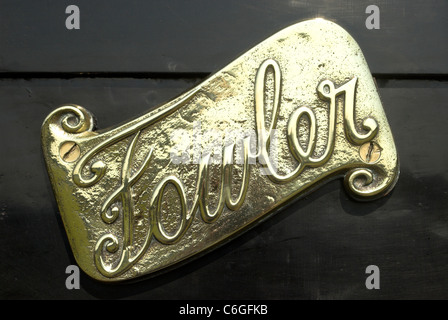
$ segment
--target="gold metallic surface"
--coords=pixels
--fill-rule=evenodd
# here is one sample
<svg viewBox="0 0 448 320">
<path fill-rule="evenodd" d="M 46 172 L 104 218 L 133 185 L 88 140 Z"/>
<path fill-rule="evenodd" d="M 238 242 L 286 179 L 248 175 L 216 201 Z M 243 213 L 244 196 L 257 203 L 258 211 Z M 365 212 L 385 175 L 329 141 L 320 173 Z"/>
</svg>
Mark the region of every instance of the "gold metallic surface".
<svg viewBox="0 0 448 320">
<path fill-rule="evenodd" d="M 213 248 L 245 230 L 294 199 L 334 178 L 343 177 L 346 189 L 355 199 L 368 200 L 382 196 L 389 192 L 398 178 L 399 166 L 394 141 L 375 84 L 359 47 L 350 35 L 335 24 L 321 19 L 296 24 L 281 31 L 264 41 L 188 92 L 144 115 L 108 131 L 96 131 L 94 117 L 85 109 L 76 105 L 64 105 L 47 116 L 42 128 L 43 151 L 54 192 L 76 261 L 89 276 L 102 281 L 116 281 L 140 277 L 177 264 Z"/>
<path fill-rule="evenodd" d="M 369 142 L 364 144 L 363 144 L 360 149 L 360 156 L 363 161 L 367 163 L 372 164 L 379 160 L 381 156 L 381 147 L 376 143 L 372 141 Z"/>
<path fill-rule="evenodd" d="M 61 159 L 66 162 L 73 162 L 75 161 L 79 158 L 80 154 L 80 148 L 75 142 L 69 141 L 66 142 L 62 143 L 59 150 Z"/>
</svg>

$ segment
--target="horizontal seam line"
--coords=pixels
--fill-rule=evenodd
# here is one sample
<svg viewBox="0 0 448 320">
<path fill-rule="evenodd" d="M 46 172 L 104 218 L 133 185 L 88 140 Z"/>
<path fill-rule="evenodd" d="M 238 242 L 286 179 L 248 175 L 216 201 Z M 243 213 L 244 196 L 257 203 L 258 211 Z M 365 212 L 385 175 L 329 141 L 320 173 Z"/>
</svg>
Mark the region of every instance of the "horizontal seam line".
<svg viewBox="0 0 448 320">
<path fill-rule="evenodd" d="M 158 79 L 189 79 L 206 78 L 212 74 L 208 72 L 0 72 L 0 79 L 23 79 L 46 78 L 58 78 L 62 79 L 81 78 L 117 78 Z M 418 74 L 406 73 L 373 73 L 372 76 L 377 79 L 386 80 L 418 80 L 441 81 L 448 81 L 448 74 L 442 74 L 422 73 Z"/>
</svg>

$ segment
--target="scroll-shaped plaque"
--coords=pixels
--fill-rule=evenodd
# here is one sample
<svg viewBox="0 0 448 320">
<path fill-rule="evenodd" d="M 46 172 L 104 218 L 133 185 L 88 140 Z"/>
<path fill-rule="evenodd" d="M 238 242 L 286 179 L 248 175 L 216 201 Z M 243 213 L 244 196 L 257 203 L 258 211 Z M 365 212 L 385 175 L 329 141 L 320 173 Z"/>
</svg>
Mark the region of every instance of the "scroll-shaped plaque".
<svg viewBox="0 0 448 320">
<path fill-rule="evenodd" d="M 359 47 L 350 35 L 335 24 L 321 19 L 296 24 L 279 32 L 255 47 L 193 89 L 140 117 L 108 131 L 96 131 L 94 116 L 81 106 L 65 105 L 51 113 L 44 122 L 42 130 L 43 150 L 50 178 L 72 250 L 79 266 L 91 277 L 105 281 L 118 281 L 146 275 L 177 264 L 213 248 L 245 230 L 294 199 L 337 177 L 343 177 L 347 191 L 356 199 L 373 199 L 388 193 L 398 178 L 398 159 L 392 135 L 373 79 Z"/>
</svg>

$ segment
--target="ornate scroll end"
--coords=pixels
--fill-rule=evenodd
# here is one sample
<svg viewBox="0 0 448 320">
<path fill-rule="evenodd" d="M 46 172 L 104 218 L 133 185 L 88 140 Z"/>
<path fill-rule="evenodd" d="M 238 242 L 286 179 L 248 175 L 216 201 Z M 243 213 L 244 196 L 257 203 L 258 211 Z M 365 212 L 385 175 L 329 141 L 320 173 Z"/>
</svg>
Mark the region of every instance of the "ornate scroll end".
<svg viewBox="0 0 448 320">
<path fill-rule="evenodd" d="M 374 169 L 361 168 L 350 170 L 344 177 L 344 182 L 345 188 L 351 197 L 352 196 L 355 200 L 362 201 L 371 201 L 382 197 L 386 195 L 391 191 L 392 191 L 398 179 L 399 175 L 398 164 L 397 165 L 397 169 L 388 173 L 379 172 Z"/>
<path fill-rule="evenodd" d="M 94 116 L 78 105 L 65 105 L 47 116 L 42 129 L 42 144 L 49 175 L 71 246 L 80 267 L 93 278 L 104 281 L 119 281 L 147 275 L 178 264 L 198 254 L 209 250 L 251 227 L 295 198 L 336 177 L 344 177 L 345 188 L 357 200 L 371 200 L 387 194 L 399 178 L 398 158 L 392 135 L 376 87 L 361 51 L 351 36 L 336 24 L 320 19 L 316 19 L 291 26 L 270 37 L 185 94 L 138 118 L 108 131 L 96 132 Z"/>
<path fill-rule="evenodd" d="M 66 105 L 62 106 L 50 113 L 44 121 L 42 127 L 42 133 L 45 134 L 49 131 L 53 131 L 60 130 L 59 134 L 63 133 L 76 135 L 85 132 L 91 132 L 95 129 L 96 125 L 96 120 L 94 116 L 87 110 L 79 105 L 71 104 Z"/>
<path fill-rule="evenodd" d="M 48 115 L 42 124 L 41 133 L 42 146 L 44 155 L 47 161 L 47 165 L 51 163 L 51 168 L 60 164 L 60 167 L 65 167 L 65 164 L 74 162 L 80 157 L 82 152 L 80 142 L 97 134 L 94 131 L 96 127 L 96 119 L 89 111 L 78 105 L 72 104 L 68 104 L 58 108 Z"/>
<path fill-rule="evenodd" d="M 388 194 L 394 187 L 398 180 L 400 171 L 399 168 L 399 161 L 392 136 L 384 135 L 383 131 L 379 131 L 379 136 L 372 140 L 361 145 L 359 149 L 359 156 L 363 165 L 349 170 L 344 177 L 344 186 L 350 196 L 359 201 L 364 201 L 375 200 Z M 381 145 L 377 141 L 381 140 Z"/>
<path fill-rule="evenodd" d="M 57 168 L 64 170 L 72 169 L 73 166 L 89 148 L 92 143 L 92 138 L 97 136 L 96 130 L 96 120 L 92 113 L 81 106 L 73 104 L 66 104 L 55 110 L 47 116 L 43 123 L 41 131 L 41 135 L 43 151 L 49 172 L 52 173 Z M 90 171 L 94 174 L 94 178 L 104 175 L 105 165 L 102 161 L 98 161 L 90 165 Z M 74 171 L 73 180 L 79 184 L 88 184 L 79 177 L 80 173 L 79 168 Z"/>
</svg>

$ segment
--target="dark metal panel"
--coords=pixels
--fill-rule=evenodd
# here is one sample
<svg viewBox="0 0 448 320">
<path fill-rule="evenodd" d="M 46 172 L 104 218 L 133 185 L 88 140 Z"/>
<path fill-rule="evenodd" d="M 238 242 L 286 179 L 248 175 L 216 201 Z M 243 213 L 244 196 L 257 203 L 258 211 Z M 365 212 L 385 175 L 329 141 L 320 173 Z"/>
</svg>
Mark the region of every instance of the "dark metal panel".
<svg viewBox="0 0 448 320">
<path fill-rule="evenodd" d="M 25 1 L 5 0 L 0 2 L 0 72 L 202 72 L 209 73 L 221 68 L 252 47 L 283 28 L 300 21 L 320 17 L 334 21 L 344 27 L 359 42 L 373 73 L 438 74 L 447 74 L 448 39 L 446 32 L 448 28 L 448 2 L 444 0 L 412 1 L 331 1 L 325 0 L 307 1 L 293 0 L 271 1 L 243 1 L 239 0 L 221 1 L 154 1 L 68 0 Z M 65 21 L 68 16 L 65 12 L 66 7 L 73 4 L 79 6 L 81 21 L 80 30 L 66 30 Z M 365 27 L 366 7 L 373 4 L 380 8 L 380 30 L 369 30 Z"/>
<path fill-rule="evenodd" d="M 99 119 L 99 128 L 110 126 L 138 115 L 194 86 L 201 79 L 179 80 L 157 79 L 5 79 L 0 81 L 0 133 L 3 155 L 0 159 L 1 204 L 0 219 L 0 298 L 15 298 L 71 299 L 80 298 L 218 299 L 293 299 L 448 298 L 448 279 L 446 275 L 448 260 L 448 171 L 446 165 L 448 149 L 446 145 L 448 112 L 444 105 L 448 98 L 448 88 L 445 82 L 429 81 L 380 81 L 380 93 L 396 142 L 401 161 L 401 176 L 394 191 L 384 199 L 367 203 L 358 203 L 348 198 L 339 181 L 332 182 L 292 205 L 230 243 L 189 264 L 154 278 L 131 284 L 112 286 L 99 283 L 83 275 L 81 279 L 81 290 L 67 290 L 65 286 L 65 267 L 74 263 L 50 188 L 40 149 L 40 125 L 47 114 L 63 103 L 77 103 L 91 110 Z M 365 269 L 370 264 L 378 265 L 381 271 L 381 290 L 367 290 L 364 284 L 366 278 Z"/>
</svg>

